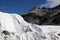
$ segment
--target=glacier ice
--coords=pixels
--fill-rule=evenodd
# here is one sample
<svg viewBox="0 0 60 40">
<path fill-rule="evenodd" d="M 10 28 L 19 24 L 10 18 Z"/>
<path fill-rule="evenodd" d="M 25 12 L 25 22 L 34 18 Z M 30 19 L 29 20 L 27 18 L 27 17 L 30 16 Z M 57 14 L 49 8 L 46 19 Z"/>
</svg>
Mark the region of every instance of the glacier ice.
<svg viewBox="0 0 60 40">
<path fill-rule="evenodd" d="M 48 26 L 44 25 L 44 27 L 42 24 L 42 26 L 34 24 L 28 23 L 25 21 L 24 20 L 20 15 L 16 14 L 12 14 L 0 12 L 0 40 L 60 40 L 60 26 Z"/>
</svg>

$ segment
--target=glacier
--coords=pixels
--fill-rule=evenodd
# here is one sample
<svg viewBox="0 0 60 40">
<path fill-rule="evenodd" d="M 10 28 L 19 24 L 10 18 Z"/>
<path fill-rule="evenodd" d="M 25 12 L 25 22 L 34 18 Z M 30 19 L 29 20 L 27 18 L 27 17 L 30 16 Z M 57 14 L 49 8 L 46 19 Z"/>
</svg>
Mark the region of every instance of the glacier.
<svg viewBox="0 0 60 40">
<path fill-rule="evenodd" d="M 39 25 L 26 22 L 23 18 L 24 17 L 22 17 L 19 15 L 14 13 L 14 14 L 7 13 L 1 12 L 0 13 L 0 40 L 60 40 L 60 26 L 46 25 Z"/>
</svg>

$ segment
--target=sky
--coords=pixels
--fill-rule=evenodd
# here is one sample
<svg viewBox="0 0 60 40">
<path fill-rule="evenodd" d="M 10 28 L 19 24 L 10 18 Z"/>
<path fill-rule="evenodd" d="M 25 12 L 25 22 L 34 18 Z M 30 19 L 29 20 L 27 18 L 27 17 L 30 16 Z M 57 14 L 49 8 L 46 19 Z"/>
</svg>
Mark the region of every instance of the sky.
<svg viewBox="0 0 60 40">
<path fill-rule="evenodd" d="M 59 5 L 60 4 L 60 0 L 0 0 L 0 11 L 3 12 L 10 13 L 14 13 L 21 14 L 26 13 L 35 6 L 45 7 L 48 8 L 52 8 Z"/>
<path fill-rule="evenodd" d="M 2 12 L 13 13 L 22 14 L 28 12 L 32 7 L 37 6 L 38 6 L 45 3 L 45 0 L 0 0 L 0 11 Z"/>
</svg>

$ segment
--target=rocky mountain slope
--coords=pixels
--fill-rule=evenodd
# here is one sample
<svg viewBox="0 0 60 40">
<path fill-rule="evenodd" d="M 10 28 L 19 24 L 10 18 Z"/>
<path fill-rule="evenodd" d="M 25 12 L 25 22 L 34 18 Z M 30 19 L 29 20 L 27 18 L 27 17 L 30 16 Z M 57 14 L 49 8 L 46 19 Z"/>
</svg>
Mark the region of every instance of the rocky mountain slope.
<svg viewBox="0 0 60 40">
<path fill-rule="evenodd" d="M 60 5 L 58 6 L 57 6 L 53 8 L 43 8 L 45 7 L 41 8 L 38 6 L 33 7 L 30 11 L 25 14 L 22 15 L 22 16 L 24 19 L 25 20 L 30 23 L 41 25 L 60 25 Z"/>
</svg>

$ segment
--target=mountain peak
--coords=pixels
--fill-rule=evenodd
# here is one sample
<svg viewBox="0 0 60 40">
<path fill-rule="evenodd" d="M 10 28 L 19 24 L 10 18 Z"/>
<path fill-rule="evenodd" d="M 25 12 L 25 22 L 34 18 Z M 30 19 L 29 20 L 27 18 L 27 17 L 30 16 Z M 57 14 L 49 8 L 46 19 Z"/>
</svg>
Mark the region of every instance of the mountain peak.
<svg viewBox="0 0 60 40">
<path fill-rule="evenodd" d="M 29 11 L 41 9 L 40 6 L 35 6 Z"/>
<path fill-rule="evenodd" d="M 24 14 L 22 16 L 25 20 L 30 23 L 42 25 L 41 24 L 44 25 L 45 24 L 45 25 L 48 25 L 49 24 L 49 25 L 60 25 L 60 5 L 57 6 L 53 8 L 45 8 L 44 6 L 42 9 L 40 6 L 36 6 L 31 9 L 27 14 L 24 15 Z M 29 18 L 31 18 L 29 19 Z M 29 19 L 29 20 L 28 19 Z M 31 19 L 31 20 L 30 20 Z"/>
</svg>

